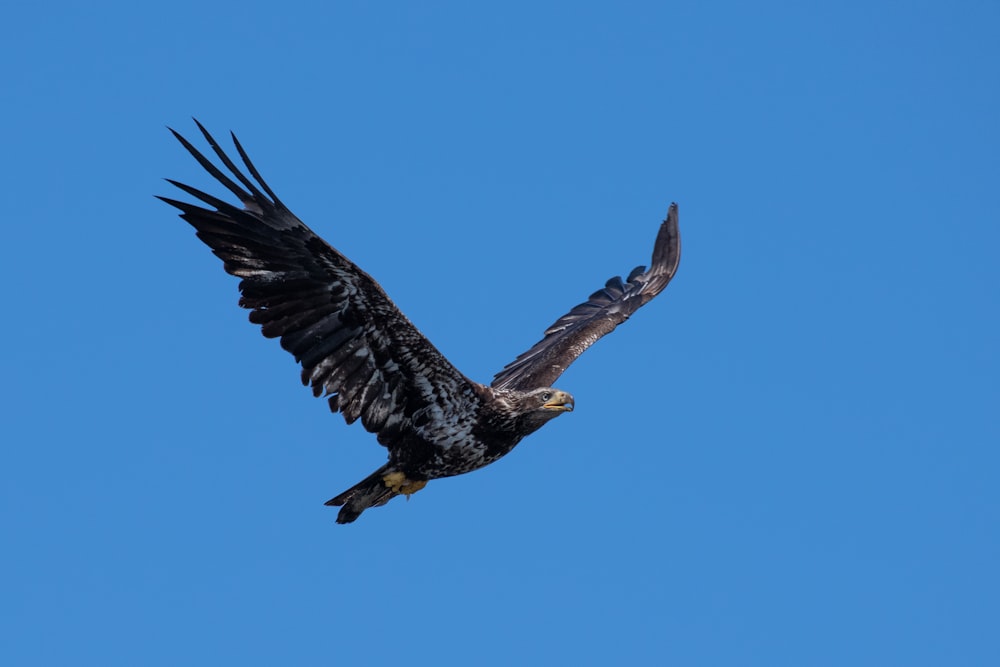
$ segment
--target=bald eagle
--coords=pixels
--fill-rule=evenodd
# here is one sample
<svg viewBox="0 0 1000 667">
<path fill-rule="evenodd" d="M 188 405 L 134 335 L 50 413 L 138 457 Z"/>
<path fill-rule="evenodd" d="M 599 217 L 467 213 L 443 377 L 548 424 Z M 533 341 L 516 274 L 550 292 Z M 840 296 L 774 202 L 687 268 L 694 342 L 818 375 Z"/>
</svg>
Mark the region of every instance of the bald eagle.
<svg viewBox="0 0 1000 667">
<path fill-rule="evenodd" d="M 232 140 L 250 177 L 245 175 L 197 119 L 195 123 L 231 178 L 176 131 L 170 130 L 200 165 L 240 201 L 242 208 L 172 179 L 168 182 L 211 208 L 165 197 L 158 198 L 182 211 L 180 216 L 194 227 L 198 236 L 224 263 L 225 271 L 241 279 L 239 305 L 250 310 L 249 321 L 261 326 L 264 337 L 276 338 L 302 367 L 301 380 L 317 396 L 326 395 L 331 411 L 341 413 L 348 424 L 358 421 L 388 450 L 388 462 L 362 481 L 325 503 L 340 508 L 337 523 L 353 523 L 365 509 L 386 504 L 393 496 L 414 494 L 431 480 L 465 473 L 484 467 L 510 452 L 523 438 L 574 407 L 573 395 L 550 386 L 582 352 L 662 291 L 677 271 L 680 255 L 677 204 L 672 204 L 656 236 L 650 268 L 636 267 L 624 281 L 616 276 L 545 330 L 543 339 L 502 369 L 488 386 L 471 380 L 454 367 L 398 309 L 375 280 L 313 232 L 284 205 L 262 178 L 234 134 Z"/>
</svg>

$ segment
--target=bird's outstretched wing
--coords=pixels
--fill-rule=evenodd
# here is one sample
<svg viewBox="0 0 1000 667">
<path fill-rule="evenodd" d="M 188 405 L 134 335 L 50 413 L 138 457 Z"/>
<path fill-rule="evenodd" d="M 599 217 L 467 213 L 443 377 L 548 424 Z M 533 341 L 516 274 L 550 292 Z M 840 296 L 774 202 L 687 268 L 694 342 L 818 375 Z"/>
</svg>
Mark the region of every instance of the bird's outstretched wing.
<svg viewBox="0 0 1000 667">
<path fill-rule="evenodd" d="M 233 181 L 176 131 L 170 131 L 206 170 L 241 201 L 242 209 L 187 185 L 167 179 L 172 184 L 215 210 L 160 196 L 163 201 L 181 210 L 181 217 L 197 229 L 197 235 L 224 263 L 225 271 L 240 278 L 241 306 L 251 310 L 249 321 L 261 325 L 264 336 L 277 339 L 302 364 L 302 383 L 311 385 L 314 395 L 329 394 L 329 405 L 350 423 L 360 418 L 366 430 L 377 434 L 380 443 L 391 446 L 402 432 L 413 427 L 413 416 L 435 406 L 448 413 L 452 407 L 478 401 L 472 384 L 407 319 L 372 278 L 318 236 L 287 209 L 261 177 L 234 135 L 232 139 L 252 180 L 242 173 L 199 122 L 199 129 L 225 167 L 239 183 Z"/>
<path fill-rule="evenodd" d="M 526 389 L 549 386 L 589 347 L 624 321 L 663 290 L 675 274 L 680 260 L 680 242 L 677 204 L 672 204 L 656 238 L 650 269 L 640 266 L 633 270 L 625 281 L 617 276 L 607 281 L 605 287 L 592 294 L 587 301 L 576 306 L 546 330 L 544 338 L 509 364 L 493 378 L 492 387 L 502 389 Z"/>
</svg>

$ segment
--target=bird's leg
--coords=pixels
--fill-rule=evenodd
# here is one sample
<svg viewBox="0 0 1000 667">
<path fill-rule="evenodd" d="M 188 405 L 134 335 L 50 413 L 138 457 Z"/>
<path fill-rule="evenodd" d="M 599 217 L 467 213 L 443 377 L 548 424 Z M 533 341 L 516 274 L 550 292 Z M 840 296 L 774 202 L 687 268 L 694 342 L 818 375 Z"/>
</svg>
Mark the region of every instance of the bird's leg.
<svg viewBox="0 0 1000 667">
<path fill-rule="evenodd" d="M 383 480 L 387 487 L 395 493 L 405 495 L 408 499 L 410 495 L 424 488 L 428 484 L 426 480 L 409 480 L 404 473 L 397 471 L 383 475 Z"/>
</svg>

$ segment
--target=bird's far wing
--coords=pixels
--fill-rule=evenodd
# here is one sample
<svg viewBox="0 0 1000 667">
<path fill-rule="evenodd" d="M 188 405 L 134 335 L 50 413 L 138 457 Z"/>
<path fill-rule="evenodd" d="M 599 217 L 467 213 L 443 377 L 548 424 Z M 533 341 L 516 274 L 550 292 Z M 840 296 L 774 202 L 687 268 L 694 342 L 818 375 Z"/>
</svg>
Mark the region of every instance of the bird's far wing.
<svg viewBox="0 0 1000 667">
<path fill-rule="evenodd" d="M 241 201 L 242 209 L 184 184 L 168 179 L 175 186 L 215 209 L 163 197 L 159 198 L 182 211 L 181 216 L 197 230 L 197 235 L 224 263 L 225 271 L 240 278 L 241 306 L 251 310 L 249 321 L 261 325 L 264 336 L 277 339 L 302 364 L 302 383 L 312 386 L 314 395 L 329 394 L 330 409 L 341 412 L 348 423 L 358 420 L 385 445 L 391 445 L 398 434 L 412 427 L 413 414 L 432 405 L 446 407 L 478 400 L 472 384 L 407 319 L 372 278 L 318 236 L 287 209 L 260 176 L 234 135 L 232 139 L 253 181 L 242 173 L 199 122 L 198 127 L 222 163 L 240 183 L 235 182 L 177 132 L 170 131 L 206 170 Z"/>
<path fill-rule="evenodd" d="M 543 339 L 518 357 L 495 376 L 492 384 L 493 388 L 514 389 L 526 389 L 549 386 L 589 347 L 624 321 L 663 290 L 675 274 L 680 260 L 680 242 L 677 204 L 672 204 L 656 238 L 650 268 L 636 267 L 624 282 L 617 276 L 607 281 L 605 287 L 592 294 L 587 301 L 576 306 L 547 329 Z"/>
</svg>

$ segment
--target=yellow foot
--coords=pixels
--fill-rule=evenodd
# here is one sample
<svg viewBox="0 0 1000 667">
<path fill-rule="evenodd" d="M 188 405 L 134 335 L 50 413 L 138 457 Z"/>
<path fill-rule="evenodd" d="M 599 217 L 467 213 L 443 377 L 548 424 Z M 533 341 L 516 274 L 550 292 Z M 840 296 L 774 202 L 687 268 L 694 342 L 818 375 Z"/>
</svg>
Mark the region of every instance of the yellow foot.
<svg viewBox="0 0 1000 667">
<path fill-rule="evenodd" d="M 395 493 L 405 495 L 408 499 L 410 495 L 426 487 L 427 481 L 409 480 L 404 473 L 396 471 L 383 476 L 383 480 L 388 488 L 389 488 Z"/>
</svg>

